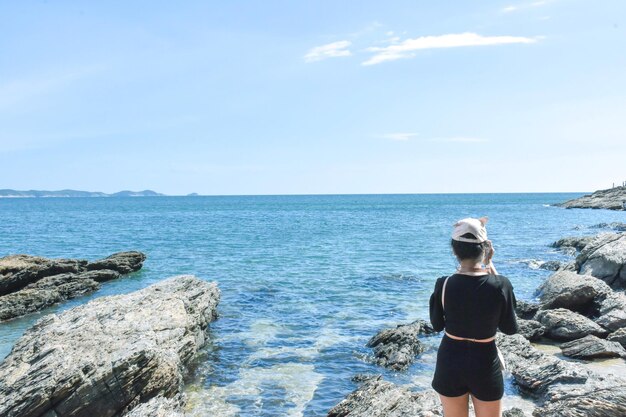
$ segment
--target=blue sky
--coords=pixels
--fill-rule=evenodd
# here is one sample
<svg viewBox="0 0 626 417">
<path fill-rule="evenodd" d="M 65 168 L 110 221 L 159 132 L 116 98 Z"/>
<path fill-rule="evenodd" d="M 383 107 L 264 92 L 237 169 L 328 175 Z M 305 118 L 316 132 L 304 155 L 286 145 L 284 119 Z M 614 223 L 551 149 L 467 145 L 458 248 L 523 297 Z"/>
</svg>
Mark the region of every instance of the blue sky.
<svg viewBox="0 0 626 417">
<path fill-rule="evenodd" d="M 0 188 L 31 189 L 80 189 L 110 192 L 122 189 L 153 189 L 170 194 L 275 194 L 584 191 L 605 188 L 626 178 L 626 2 L 561 0 L 456 2 L 444 1 L 340 1 L 118 2 L 0 1 Z"/>
</svg>

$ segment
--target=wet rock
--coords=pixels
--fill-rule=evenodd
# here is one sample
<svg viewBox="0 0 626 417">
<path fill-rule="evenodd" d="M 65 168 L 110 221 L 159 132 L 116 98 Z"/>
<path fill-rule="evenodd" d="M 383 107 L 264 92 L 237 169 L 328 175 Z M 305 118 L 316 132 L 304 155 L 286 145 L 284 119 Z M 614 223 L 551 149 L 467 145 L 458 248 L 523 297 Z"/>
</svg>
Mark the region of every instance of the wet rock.
<svg viewBox="0 0 626 417">
<path fill-rule="evenodd" d="M 613 233 L 604 233 L 596 236 L 585 246 L 576 259 L 578 273 L 591 275 L 604 281 L 612 288 L 617 289 L 626 288 L 626 233 L 617 234 Z"/>
<path fill-rule="evenodd" d="M 598 209 L 625 210 L 624 203 L 626 200 L 626 187 L 620 186 L 603 190 L 599 190 L 591 194 L 561 203 L 555 205 L 566 208 L 587 208 Z"/>
<path fill-rule="evenodd" d="M 83 271 L 87 263 L 87 260 L 65 259 L 49 259 L 35 256 L 25 255 L 10 255 L 0 259 L 0 296 L 14 292 L 45 277 L 65 273 L 77 273 Z"/>
<path fill-rule="evenodd" d="M 626 348 L 626 328 L 622 328 L 610 334 L 607 338 L 607 340 L 617 342 L 621 344 L 622 346 Z"/>
<path fill-rule="evenodd" d="M 145 256 L 141 252 L 121 252 L 104 259 L 91 263 L 85 260 L 69 259 L 49 259 L 25 255 L 13 255 L 0 259 L 0 321 L 8 320 L 20 316 L 37 311 L 60 302 L 95 291 L 100 288 L 99 283 L 119 278 L 121 274 L 136 270 L 141 267 Z M 115 269 L 103 269 L 108 266 Z M 91 270 L 87 270 L 91 264 Z"/>
<path fill-rule="evenodd" d="M 173 398 L 166 398 L 162 396 L 158 396 L 153 398 L 147 402 L 140 405 L 132 409 L 129 413 L 125 414 L 125 417 L 184 417 L 183 409 L 184 401 L 180 395 Z"/>
<path fill-rule="evenodd" d="M 550 310 L 541 310 L 537 313 L 536 318 L 545 328 L 545 336 L 559 340 L 572 340 L 581 338 L 589 334 L 595 335 L 601 337 L 607 336 L 609 332 L 590 319 L 578 313 L 561 308 Z"/>
<path fill-rule="evenodd" d="M 359 384 L 369 381 L 369 380 L 381 377 L 381 375 L 379 374 L 364 373 L 360 373 L 355 375 L 351 378 L 352 383 L 353 382 Z"/>
<path fill-rule="evenodd" d="M 536 341 L 540 339 L 544 335 L 545 331 L 545 327 L 539 322 L 534 320 L 530 320 L 518 319 L 518 333 L 520 334 L 530 341 Z"/>
<path fill-rule="evenodd" d="M 138 405 L 158 396 L 171 398 L 181 392 L 186 367 L 205 340 L 205 332 L 209 322 L 216 318 L 216 307 L 219 300 L 219 291 L 214 283 L 209 283 L 191 276 L 181 276 L 169 279 L 130 294 L 97 298 L 86 304 L 66 311 L 58 315 L 52 314 L 45 316 L 33 325 L 16 343 L 11 352 L 0 365 L 0 414 L 4 417 L 109 417 L 122 415 Z"/>
<path fill-rule="evenodd" d="M 419 334 L 431 334 L 435 332 L 431 325 L 423 320 L 416 320 L 415 322 L 404 325 L 399 325 L 395 328 L 382 330 L 369 340 L 367 346 L 373 348 L 377 364 L 396 370 L 403 370 L 413 363 L 416 356 L 423 352 L 424 348 L 418 339 Z"/>
<path fill-rule="evenodd" d="M 509 336 L 498 334 L 497 343 L 505 358 L 508 369 L 514 377 L 516 385 L 524 395 L 529 395 L 539 402 L 539 407 L 533 411 L 533 417 L 580 417 L 584 416 L 607 417 L 623 417 L 626 413 L 626 378 L 609 375 L 601 375 L 584 368 L 582 365 L 561 360 L 552 355 L 541 352 L 531 346 L 529 342 L 520 335 Z"/>
<path fill-rule="evenodd" d="M 141 269 L 142 265 L 146 258 L 146 257 L 143 253 L 136 251 L 128 251 L 126 252 L 122 252 L 116 253 L 106 258 L 97 261 L 91 262 L 87 264 L 87 270 L 93 271 L 94 270 L 101 270 L 103 269 L 116 271 L 122 274 L 126 274 Z"/>
<path fill-rule="evenodd" d="M 623 232 L 626 231 L 626 223 L 617 222 L 613 222 L 611 223 L 601 223 L 591 226 L 591 228 L 607 229 L 611 229 L 615 231 Z"/>
<path fill-rule="evenodd" d="M 611 288 L 602 281 L 591 276 L 585 276 L 567 271 L 558 271 L 552 275 L 538 288 L 539 298 L 542 304 L 542 309 L 565 308 L 575 311 L 580 312 L 585 315 L 598 308 L 599 298 L 603 297 L 612 292 Z"/>
<path fill-rule="evenodd" d="M 516 307 L 516 313 L 518 317 L 522 319 L 529 320 L 533 318 L 541 306 L 539 303 L 534 303 L 521 300 L 517 300 Z"/>
<path fill-rule="evenodd" d="M 383 380 L 379 377 L 368 381 L 362 385 L 329 411 L 328 417 L 404 417 L 408 416 L 417 417 L 431 417 L 443 415 L 438 395 L 432 390 L 420 392 L 413 392 L 408 389 Z"/>
<path fill-rule="evenodd" d="M 617 342 L 604 340 L 592 335 L 589 335 L 582 338 L 567 342 L 560 345 L 563 355 L 574 358 L 581 359 L 609 358 L 622 357 L 626 357 L 626 350 Z"/>
</svg>

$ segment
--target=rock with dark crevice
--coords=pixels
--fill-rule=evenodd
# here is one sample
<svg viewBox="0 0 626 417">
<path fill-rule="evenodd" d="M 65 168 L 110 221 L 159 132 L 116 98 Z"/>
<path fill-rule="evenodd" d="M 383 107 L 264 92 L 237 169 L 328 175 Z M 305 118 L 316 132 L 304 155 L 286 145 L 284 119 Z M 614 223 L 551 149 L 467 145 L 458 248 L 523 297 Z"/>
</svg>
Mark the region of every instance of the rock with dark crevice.
<svg viewBox="0 0 626 417">
<path fill-rule="evenodd" d="M 561 350 L 563 355 L 578 359 L 586 359 L 609 358 L 626 357 L 626 351 L 618 342 L 601 339 L 592 335 L 587 335 L 585 337 L 564 343 L 560 345 Z"/>
<path fill-rule="evenodd" d="M 626 328 L 621 328 L 610 334 L 607 338 L 607 340 L 616 342 L 621 343 L 622 347 L 626 348 Z"/>
<path fill-rule="evenodd" d="M 585 314 L 589 313 L 594 309 L 599 308 L 600 299 L 604 298 L 608 294 L 612 292 L 611 288 L 602 281 L 594 277 L 580 275 L 573 272 L 565 271 L 558 271 L 552 275 L 538 288 L 539 298 L 542 304 L 541 309 L 565 308 Z"/>
<path fill-rule="evenodd" d="M 370 339 L 366 346 L 373 348 L 377 364 L 396 370 L 403 370 L 413 363 L 417 355 L 423 352 L 425 349 L 417 337 L 422 334 L 431 334 L 435 332 L 431 325 L 427 322 L 423 320 L 417 320 L 412 323 L 398 326 L 394 328 L 382 330 Z"/>
<path fill-rule="evenodd" d="M 123 415 L 137 406 L 159 396 L 171 398 L 181 393 L 186 368 L 200 347 L 204 344 L 209 323 L 216 318 L 216 309 L 219 299 L 219 291 L 216 285 L 191 276 L 180 276 L 163 281 L 139 291 L 123 295 L 102 297 L 57 315 L 50 314 L 37 321 L 15 344 L 11 352 L 0 365 L 0 415 L 4 417 L 115 417 Z"/>
<path fill-rule="evenodd" d="M 545 328 L 539 321 L 531 320 L 517 319 L 518 327 L 518 333 L 520 334 L 530 341 L 535 341 L 540 340 L 545 333 Z"/>
<path fill-rule="evenodd" d="M 541 304 L 532 302 L 528 302 L 523 300 L 517 300 L 516 307 L 516 314 L 519 318 L 527 320 L 533 319 L 535 315 L 541 306 Z"/>
</svg>

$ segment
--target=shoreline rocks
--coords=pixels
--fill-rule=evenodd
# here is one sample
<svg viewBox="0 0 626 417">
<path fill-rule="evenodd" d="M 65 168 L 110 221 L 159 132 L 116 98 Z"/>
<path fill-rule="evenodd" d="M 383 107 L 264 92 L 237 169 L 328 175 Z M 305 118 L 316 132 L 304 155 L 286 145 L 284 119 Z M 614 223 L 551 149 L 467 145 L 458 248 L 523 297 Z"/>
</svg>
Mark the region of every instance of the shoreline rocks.
<svg viewBox="0 0 626 417">
<path fill-rule="evenodd" d="M 604 340 L 592 335 L 587 335 L 585 337 L 561 344 L 560 347 L 563 355 L 574 358 L 581 359 L 585 359 L 626 357 L 626 352 L 619 342 Z"/>
<path fill-rule="evenodd" d="M 151 410 L 180 410 L 181 401 L 172 399 L 181 393 L 186 367 L 205 341 L 207 327 L 217 316 L 216 309 L 219 299 L 219 291 L 216 285 L 191 276 L 178 276 L 126 295 L 102 297 L 59 314 L 50 314 L 37 321 L 16 343 L 11 352 L 0 365 L 0 414 L 4 417 L 88 417 L 95 416 L 104 417 L 123 416 L 140 404 L 148 403 L 135 412 L 134 416 L 153 415 Z"/>
<path fill-rule="evenodd" d="M 26 255 L 12 255 L 0 259 L 0 322 L 31 313 L 60 302 L 96 291 L 100 288 L 100 283 L 119 278 L 122 274 L 126 274 L 140 270 L 146 257 L 142 252 L 131 251 L 117 253 L 103 259 L 93 262 L 75 259 L 50 259 Z"/>
<path fill-rule="evenodd" d="M 626 186 L 620 186 L 609 189 L 599 190 L 591 194 L 561 203 L 555 204 L 557 206 L 567 208 L 583 208 L 600 209 L 621 210 L 625 210 L 623 203 L 626 201 Z"/>
</svg>

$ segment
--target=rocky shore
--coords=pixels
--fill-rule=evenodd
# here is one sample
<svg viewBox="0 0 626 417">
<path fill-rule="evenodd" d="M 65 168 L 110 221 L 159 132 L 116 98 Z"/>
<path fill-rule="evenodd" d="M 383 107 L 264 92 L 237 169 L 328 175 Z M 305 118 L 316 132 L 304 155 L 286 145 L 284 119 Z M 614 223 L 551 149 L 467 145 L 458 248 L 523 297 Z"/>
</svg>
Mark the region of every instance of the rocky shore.
<svg viewBox="0 0 626 417">
<path fill-rule="evenodd" d="M 0 415 L 4 417 L 106 417 L 121 416 L 144 417 L 181 415 L 185 399 L 182 393 L 183 380 L 187 367 L 200 347 L 205 343 L 207 326 L 217 317 L 216 308 L 219 301 L 219 291 L 215 283 L 209 283 L 192 276 L 178 276 L 127 295 L 102 297 L 57 315 L 50 314 L 37 321 L 16 343 L 11 352 L 0 365 Z"/>
<path fill-rule="evenodd" d="M 621 210 L 625 210 L 624 203 L 626 200 L 626 186 L 619 186 L 610 189 L 600 190 L 588 195 L 561 203 L 555 204 L 557 206 L 568 208 L 585 208 L 600 209 Z"/>
<path fill-rule="evenodd" d="M 622 290 L 626 285 L 626 233 L 603 233 L 598 235 L 562 239 L 552 245 L 577 256 L 575 262 L 555 267 L 556 271 L 537 288 L 538 302 L 518 301 L 517 309 L 519 334 L 508 336 L 498 332 L 497 343 L 506 359 L 507 367 L 521 396 L 533 401 L 535 405 L 532 415 L 536 417 L 567 417 L 590 416 L 616 417 L 626 415 L 626 377 L 600 374 L 585 366 L 586 361 L 609 358 L 626 358 L 626 296 Z M 329 411 L 328 417 L 403 416 L 442 416 L 438 395 L 431 389 L 419 392 L 383 380 L 381 375 L 361 379 L 362 385 Z M 373 349 L 374 361 L 379 365 L 398 371 L 404 371 L 424 350 L 419 339 L 433 333 L 427 322 L 418 319 L 416 322 L 383 330 L 373 337 L 367 345 Z M 529 341 L 548 340 L 558 344 L 564 359 L 538 350 Z M 528 415 L 519 409 L 504 410 L 503 416 L 507 417 Z"/>
<path fill-rule="evenodd" d="M 146 256 L 142 252 L 131 251 L 116 253 L 108 257 L 93 262 L 77 259 L 51 259 L 27 255 L 13 255 L 0 258 L 0 322 L 40 310 L 51 305 L 99 290 L 101 282 L 117 279 L 121 276 L 141 269 Z"/>
</svg>

